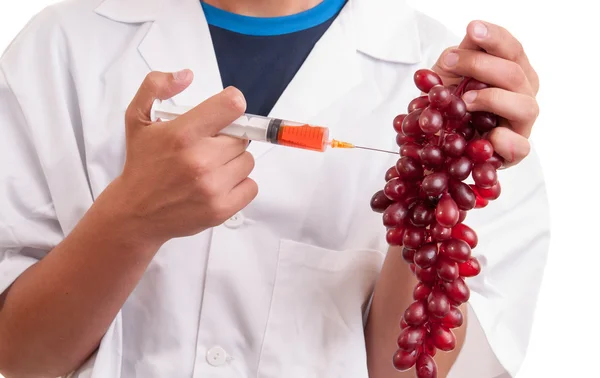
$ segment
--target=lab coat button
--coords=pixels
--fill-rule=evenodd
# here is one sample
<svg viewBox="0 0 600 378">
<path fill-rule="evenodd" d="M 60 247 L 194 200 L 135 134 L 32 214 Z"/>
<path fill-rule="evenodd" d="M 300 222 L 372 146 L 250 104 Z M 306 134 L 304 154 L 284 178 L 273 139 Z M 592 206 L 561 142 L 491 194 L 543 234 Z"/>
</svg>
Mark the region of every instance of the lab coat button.
<svg viewBox="0 0 600 378">
<path fill-rule="evenodd" d="M 223 365 L 226 361 L 227 357 L 226 353 L 224 349 L 218 346 L 216 346 L 211 348 L 207 351 L 206 358 L 208 363 L 213 366 L 219 366 Z"/>
<path fill-rule="evenodd" d="M 224 223 L 225 226 L 229 228 L 237 228 L 243 225 L 244 221 L 244 217 L 242 213 L 238 213 L 234 215 Z"/>
</svg>

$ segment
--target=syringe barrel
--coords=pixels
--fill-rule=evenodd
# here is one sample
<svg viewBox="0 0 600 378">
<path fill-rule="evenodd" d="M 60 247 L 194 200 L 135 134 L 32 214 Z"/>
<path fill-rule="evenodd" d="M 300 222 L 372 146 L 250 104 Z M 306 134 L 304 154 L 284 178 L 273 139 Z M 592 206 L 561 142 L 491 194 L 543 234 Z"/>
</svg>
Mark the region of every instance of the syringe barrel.
<svg viewBox="0 0 600 378">
<path fill-rule="evenodd" d="M 281 126 L 303 126 L 304 124 L 292 121 L 285 120 L 248 114 L 244 114 L 218 133 L 244 139 L 266 142 L 276 144 L 278 143 L 278 137 Z M 159 119 L 165 121 L 172 120 L 192 109 L 191 107 L 179 106 L 172 105 L 156 100 L 153 105 L 151 112 L 151 119 L 154 123 Z"/>
</svg>

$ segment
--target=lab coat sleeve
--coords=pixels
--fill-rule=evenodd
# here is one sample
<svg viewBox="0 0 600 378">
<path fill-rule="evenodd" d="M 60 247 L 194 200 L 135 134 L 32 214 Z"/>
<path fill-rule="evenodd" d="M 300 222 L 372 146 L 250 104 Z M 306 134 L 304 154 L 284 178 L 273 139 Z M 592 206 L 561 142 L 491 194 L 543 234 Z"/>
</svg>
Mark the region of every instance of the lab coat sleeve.
<svg viewBox="0 0 600 378">
<path fill-rule="evenodd" d="M 534 315 L 548 254 L 550 235 L 549 207 L 545 182 L 537 153 L 533 145 L 530 155 L 518 165 L 498 172 L 502 188 L 501 197 L 484 208 L 470 211 L 464 223 L 474 228 L 479 237 L 479 243 L 472 253 L 482 263 L 482 272 L 478 277 L 466 279 L 471 291 L 468 315 L 472 315 L 467 326 L 467 340 L 449 378 L 466 377 L 492 378 L 503 374 L 502 367 L 514 378 L 522 364 L 530 338 Z M 422 13 L 419 17 L 422 48 L 427 61 L 420 63 L 424 67 L 432 67 L 446 48 L 459 45 L 464 34 L 459 36 Z"/>
<path fill-rule="evenodd" d="M 0 293 L 7 289 L 20 274 L 44 256 L 62 237 L 62 232 L 58 223 L 50 194 L 39 159 L 31 139 L 31 131 L 28 127 L 20 106 L 7 81 L 4 71 L 0 69 L 0 127 L 2 131 L 0 139 Z"/>
</svg>

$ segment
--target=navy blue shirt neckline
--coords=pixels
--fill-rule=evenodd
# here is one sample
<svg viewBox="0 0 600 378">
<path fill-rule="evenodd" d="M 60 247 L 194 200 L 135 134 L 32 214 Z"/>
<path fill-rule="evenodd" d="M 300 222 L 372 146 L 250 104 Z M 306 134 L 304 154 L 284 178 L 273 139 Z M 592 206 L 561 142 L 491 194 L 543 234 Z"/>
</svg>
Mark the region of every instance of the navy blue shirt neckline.
<svg viewBox="0 0 600 378">
<path fill-rule="evenodd" d="M 256 17 L 241 15 L 226 11 L 208 4 L 203 1 L 201 3 L 207 21 L 209 25 L 241 34 L 257 36 L 272 36 L 288 34 L 312 28 L 326 22 L 336 15 L 342 8 L 347 0 L 323 0 L 317 6 L 302 12 L 292 15 L 277 17 Z"/>
<path fill-rule="evenodd" d="M 320 4 L 306 11 L 290 16 L 266 18 L 243 16 L 222 10 L 201 2 L 209 28 L 223 87 L 234 86 L 244 94 L 247 104 L 246 113 L 265 116 L 269 114 L 316 44 L 329 28 L 347 0 L 323 0 Z"/>
</svg>

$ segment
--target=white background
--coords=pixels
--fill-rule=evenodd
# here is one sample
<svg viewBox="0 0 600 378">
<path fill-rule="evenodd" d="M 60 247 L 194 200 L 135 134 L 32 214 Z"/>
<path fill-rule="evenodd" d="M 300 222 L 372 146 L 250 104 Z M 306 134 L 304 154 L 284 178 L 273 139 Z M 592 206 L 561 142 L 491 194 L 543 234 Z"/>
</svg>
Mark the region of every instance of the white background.
<svg viewBox="0 0 600 378">
<path fill-rule="evenodd" d="M 585 378 L 600 375 L 597 362 L 600 357 L 600 326 L 598 316 L 600 293 L 598 281 L 593 279 L 600 276 L 600 243 L 594 239 L 600 229 L 600 207 L 598 203 L 600 166 L 600 121 L 598 111 L 600 107 L 600 81 L 598 53 L 600 34 L 590 0 L 572 0 L 568 2 L 532 0 L 418 0 L 411 0 L 414 6 L 444 23 L 461 36 L 468 22 L 480 18 L 504 26 L 522 42 L 541 79 L 541 86 L 538 98 L 542 110 L 532 136 L 532 143 L 540 154 L 547 182 L 551 205 L 552 227 L 551 249 L 528 354 L 518 378 L 543 378 L 551 376 Z M 0 1 L 0 51 L 4 50 L 7 45 L 33 15 L 56 0 Z"/>
</svg>

